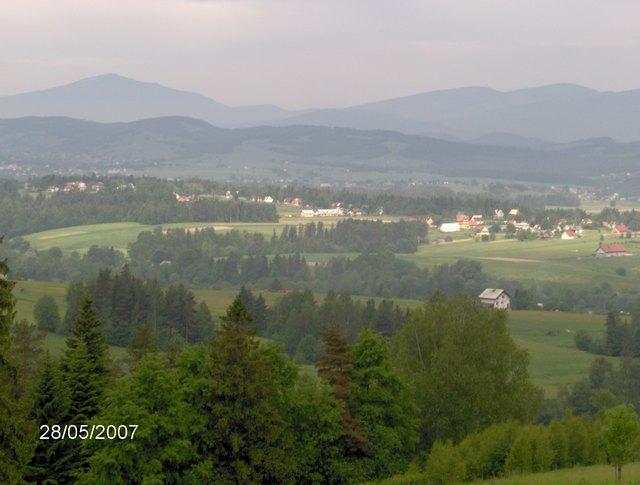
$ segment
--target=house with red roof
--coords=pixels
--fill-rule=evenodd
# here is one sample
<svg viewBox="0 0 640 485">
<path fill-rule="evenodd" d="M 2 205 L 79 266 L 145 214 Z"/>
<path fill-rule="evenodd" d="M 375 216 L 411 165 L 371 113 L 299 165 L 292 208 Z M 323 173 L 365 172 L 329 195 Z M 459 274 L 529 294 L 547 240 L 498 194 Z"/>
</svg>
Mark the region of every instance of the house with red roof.
<svg viewBox="0 0 640 485">
<path fill-rule="evenodd" d="M 576 235 L 575 231 L 572 229 L 566 229 L 562 234 L 561 239 L 564 240 L 571 240 L 575 239 Z"/>
<path fill-rule="evenodd" d="M 612 229 L 611 234 L 614 235 L 626 235 L 626 234 L 631 232 L 628 227 L 624 224 L 615 224 Z"/>
<path fill-rule="evenodd" d="M 594 252 L 594 256 L 598 258 L 606 257 L 629 256 L 631 255 L 623 244 L 604 244 L 599 246 L 597 250 Z"/>
</svg>

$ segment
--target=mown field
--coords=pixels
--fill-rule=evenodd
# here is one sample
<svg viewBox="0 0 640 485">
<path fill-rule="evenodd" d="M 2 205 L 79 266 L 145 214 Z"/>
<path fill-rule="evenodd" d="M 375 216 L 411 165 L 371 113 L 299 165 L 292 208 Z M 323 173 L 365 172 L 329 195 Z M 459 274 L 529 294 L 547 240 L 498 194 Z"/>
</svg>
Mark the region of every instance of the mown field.
<svg viewBox="0 0 640 485">
<path fill-rule="evenodd" d="M 80 253 L 86 252 L 92 245 L 107 246 L 126 251 L 128 244 L 136 240 L 140 232 L 153 230 L 157 225 L 146 225 L 133 222 L 120 222 L 114 223 L 94 224 L 60 228 L 30 234 L 23 237 L 37 250 L 46 250 L 57 246 L 64 252 L 76 251 Z M 279 236 L 283 226 L 303 224 L 322 221 L 326 225 L 332 225 L 342 218 L 334 217 L 303 218 L 295 216 L 288 217 L 285 215 L 277 222 L 256 223 L 238 222 L 227 223 L 223 222 L 190 222 L 162 224 L 163 229 L 179 228 L 188 229 L 211 227 L 218 231 L 224 232 L 234 229 L 262 234 L 267 237 L 272 236 L 274 229 Z M 389 218 L 385 217 L 384 220 L 398 220 L 398 217 Z"/>
<path fill-rule="evenodd" d="M 573 344 L 573 336 L 577 330 L 584 329 L 596 338 L 601 338 L 604 331 L 604 316 L 577 313 L 533 311 L 514 311 L 509 314 L 509 329 L 516 343 L 530 352 L 530 372 L 535 383 L 543 388 L 548 396 L 555 395 L 559 385 L 573 383 L 586 377 L 594 356 L 576 349 Z M 24 281 L 17 284 L 15 292 L 17 300 L 17 317 L 33 321 L 33 307 L 38 298 L 45 294 L 52 294 L 64 314 L 65 308 L 64 298 L 66 287 L 64 283 Z M 197 299 L 206 302 L 214 315 L 222 315 L 236 294 L 236 290 L 195 290 Z M 52 352 L 64 346 L 64 338 L 49 334 L 47 342 Z M 268 304 L 273 304 L 282 294 L 265 292 L 263 294 Z M 414 300 L 398 300 L 399 304 L 412 308 L 421 303 Z M 121 348 L 114 352 L 124 352 Z"/>
<path fill-rule="evenodd" d="M 633 255 L 628 257 L 595 259 L 592 254 L 600 244 L 600 232 L 591 229 L 580 239 L 564 241 L 559 238 L 525 241 L 499 238 L 491 242 L 477 242 L 473 240 L 466 240 L 450 243 L 421 245 L 416 253 L 401 255 L 402 258 L 413 262 L 422 267 L 429 267 L 444 263 L 452 263 L 461 258 L 473 259 L 481 262 L 487 273 L 496 277 L 536 283 L 561 283 L 575 286 L 584 285 L 599 285 L 606 282 L 615 287 L 640 291 L 640 240 L 622 240 L 605 233 L 605 243 L 623 242 Z M 615 271 L 624 267 L 627 275 L 621 276 Z"/>
<path fill-rule="evenodd" d="M 623 467 L 623 475 L 621 483 L 615 480 L 614 467 L 607 465 L 601 465 L 569 468 L 548 472 L 514 476 L 473 482 L 477 484 L 514 485 L 568 485 L 572 484 L 587 485 L 606 485 L 619 483 L 626 484 L 640 484 L 640 463 L 633 463 Z M 426 483 L 425 477 L 421 472 L 406 474 L 377 482 L 380 485 L 417 485 Z"/>
</svg>

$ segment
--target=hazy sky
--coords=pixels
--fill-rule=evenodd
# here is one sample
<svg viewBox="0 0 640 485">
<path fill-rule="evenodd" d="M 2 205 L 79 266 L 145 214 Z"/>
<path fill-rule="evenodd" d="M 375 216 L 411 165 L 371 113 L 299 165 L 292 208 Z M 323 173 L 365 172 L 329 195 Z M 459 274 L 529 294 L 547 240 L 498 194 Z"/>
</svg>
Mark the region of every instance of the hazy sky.
<svg viewBox="0 0 640 485">
<path fill-rule="evenodd" d="M 154 81 L 180 89 L 197 91 L 230 105 L 272 103 L 291 108 L 342 106 L 435 89 L 473 85 L 509 89 L 561 82 L 574 82 L 605 90 L 640 88 L 640 0 L 623 0 L 259 0 L 1 0 L 0 19 L 0 94 L 9 94 L 66 83 L 84 77 L 111 72 L 147 81 Z"/>
</svg>

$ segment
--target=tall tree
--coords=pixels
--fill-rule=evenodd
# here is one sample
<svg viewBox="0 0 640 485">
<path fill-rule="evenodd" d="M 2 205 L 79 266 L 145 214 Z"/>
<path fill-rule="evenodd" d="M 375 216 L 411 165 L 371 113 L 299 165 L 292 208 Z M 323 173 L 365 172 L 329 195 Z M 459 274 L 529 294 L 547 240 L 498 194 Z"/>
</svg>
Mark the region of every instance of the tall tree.
<svg viewBox="0 0 640 485">
<path fill-rule="evenodd" d="M 604 436 L 606 453 L 609 461 L 616 469 L 616 480 L 619 482 L 622 478 L 622 466 L 637 459 L 639 454 L 640 436 L 640 423 L 637 415 L 634 409 L 630 406 L 621 405 L 614 408 L 607 410 L 605 414 L 605 423 Z"/>
<path fill-rule="evenodd" d="M 506 324 L 507 313 L 483 308 L 468 296 L 450 297 L 437 293 L 420 307 L 414 310 L 410 321 L 395 336 L 392 345 L 392 362 L 414 391 L 414 397 L 420 409 L 420 430 L 423 441 L 428 444 L 436 440 L 458 440 L 473 431 L 510 418 L 527 421 L 535 417 L 541 398 L 540 392 L 531 382 L 527 371 L 528 359 L 526 351 L 519 349 L 509 335 Z"/>
<path fill-rule="evenodd" d="M 64 423 L 68 412 L 68 404 L 66 391 L 63 386 L 58 366 L 47 353 L 44 360 L 40 377 L 37 384 L 35 399 L 30 416 L 34 421 L 40 433 L 44 431 L 41 426 L 50 426 Z M 34 453 L 29 464 L 25 478 L 30 482 L 45 483 L 65 483 L 71 481 L 69 460 L 70 454 L 69 443 L 62 440 L 45 440 L 37 439 Z"/>
<path fill-rule="evenodd" d="M 34 377 L 37 372 L 39 361 L 42 355 L 45 334 L 39 331 L 34 325 L 23 319 L 13 325 L 11 336 L 12 344 L 11 346 L 10 357 L 16 368 L 19 387 L 21 395 L 26 395 L 33 386 Z"/>
<path fill-rule="evenodd" d="M 92 453 L 89 469 L 78 482 L 87 484 L 102 483 L 117 484 L 140 483 L 196 483 L 189 475 L 192 467 L 197 464 L 198 456 L 190 438 L 194 414 L 183 398 L 184 390 L 177 382 L 175 369 L 167 369 L 166 364 L 157 353 L 144 356 L 131 375 L 120 380 L 115 387 L 108 392 L 104 407 L 96 420 L 105 423 L 137 424 L 137 429 L 128 426 L 129 439 L 94 441 L 88 444 Z"/>
<path fill-rule="evenodd" d="M 353 363 L 349 352 L 349 348 L 345 338 L 339 331 L 337 326 L 333 326 L 323 333 L 325 346 L 325 353 L 316 364 L 320 378 L 330 385 L 336 398 L 346 404 L 342 414 L 342 429 L 348 453 L 352 455 L 358 455 L 364 452 L 368 445 L 366 437 L 363 433 L 359 423 L 354 417 L 349 406 L 353 384 L 350 376 L 353 369 Z"/>
<path fill-rule="evenodd" d="M 354 365 L 350 376 L 354 386 L 349 401 L 354 416 L 360 424 L 369 442 L 367 457 L 361 462 L 368 479 L 375 479 L 402 472 L 407 464 L 419 440 L 416 430 L 417 420 L 417 409 L 408 388 L 390 365 L 388 345 L 385 339 L 370 330 L 365 330 L 360 335 L 350 352 Z"/>
<path fill-rule="evenodd" d="M 284 482 L 291 476 L 293 464 L 290 454 L 290 431 L 283 418 L 284 406 L 282 400 L 284 385 L 280 378 L 281 370 L 271 354 L 260 348 L 258 343 L 253 337 L 250 314 L 237 296 L 222 319 L 222 325 L 211 345 L 210 364 L 208 372 L 210 386 L 201 411 L 207 418 L 205 430 L 197 440 L 199 451 L 206 460 L 204 467 L 206 480 L 214 478 L 222 482 L 248 483 L 253 482 Z"/>
<path fill-rule="evenodd" d="M 21 481 L 22 468 L 31 453 L 31 444 L 27 437 L 30 432 L 29 425 L 19 398 L 19 394 L 17 370 L 10 360 L 11 343 L 10 332 L 15 316 L 15 305 L 12 293 L 14 283 L 7 278 L 9 270 L 5 260 L 0 260 L 0 483 L 17 483 Z"/>
<path fill-rule="evenodd" d="M 44 295 L 36 301 L 34 306 L 33 315 L 39 329 L 48 332 L 56 332 L 60 330 L 60 316 L 58 307 L 55 301 L 51 295 Z"/>
<path fill-rule="evenodd" d="M 72 336 L 67 339 L 67 349 L 63 363 L 64 375 L 64 381 L 69 397 L 68 412 L 64 423 L 79 425 L 85 424 L 100 412 L 108 381 L 109 363 L 106 344 L 101 322 L 96 315 L 90 296 L 85 295 L 78 315 L 72 330 Z M 89 456 L 80 439 L 68 442 L 68 460 L 70 472 L 73 476 L 78 476 L 86 470 Z"/>
</svg>

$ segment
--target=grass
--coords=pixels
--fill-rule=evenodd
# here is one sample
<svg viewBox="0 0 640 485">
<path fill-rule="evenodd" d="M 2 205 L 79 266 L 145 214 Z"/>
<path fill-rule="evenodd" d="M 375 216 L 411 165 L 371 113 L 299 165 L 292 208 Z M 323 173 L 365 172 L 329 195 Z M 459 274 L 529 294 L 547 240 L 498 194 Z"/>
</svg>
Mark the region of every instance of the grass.
<svg viewBox="0 0 640 485">
<path fill-rule="evenodd" d="M 120 222 L 116 223 L 93 224 L 53 229 L 24 236 L 34 249 L 45 250 L 58 246 L 63 252 L 77 251 L 81 253 L 86 252 L 92 245 L 107 246 L 126 251 L 128 244 L 135 241 L 139 233 L 152 230 L 158 225 L 146 225 L 133 222 Z M 332 217 L 302 218 L 289 211 L 277 222 L 234 222 L 230 223 L 220 222 L 188 222 L 165 224 L 160 225 L 165 229 L 176 228 L 189 229 L 211 227 L 222 232 L 234 229 L 263 234 L 266 237 L 270 237 L 275 229 L 278 236 L 283 226 L 303 224 L 322 221 L 325 226 L 334 224 L 342 218 Z M 385 217 L 384 220 L 398 220 L 398 217 Z"/>
<path fill-rule="evenodd" d="M 630 484 L 636 484 L 640 483 L 640 463 L 633 463 L 623 467 L 623 478 L 621 482 L 616 482 L 614 468 L 609 465 L 600 465 L 585 467 L 579 467 L 557 470 L 556 471 L 504 478 L 484 481 L 475 483 L 481 483 L 501 485 L 528 485 L 561 484 L 600 485 L 619 483 Z"/>
<path fill-rule="evenodd" d="M 600 243 L 600 234 L 597 230 L 585 231 L 584 237 L 574 240 L 564 241 L 558 238 L 545 240 L 519 241 L 512 239 L 498 239 L 492 242 L 463 241 L 455 243 L 421 245 L 415 254 L 399 255 L 404 259 L 423 267 L 431 267 L 438 264 L 453 263 L 461 258 L 473 259 L 481 262 L 486 272 L 495 277 L 537 283 L 561 283 L 574 286 L 587 285 L 593 286 L 608 283 L 616 288 L 640 292 L 640 240 L 622 240 L 607 235 L 604 242 L 623 242 L 633 255 L 625 258 L 594 258 L 592 254 Z M 617 275 L 616 270 L 621 267 L 626 268 L 626 276 Z"/>
<path fill-rule="evenodd" d="M 603 338 L 605 316 L 581 313 L 534 311 L 511 311 L 509 315 L 509 330 L 516 343 L 530 352 L 530 371 L 533 381 L 545 390 L 548 396 L 555 395 L 559 386 L 571 384 L 586 377 L 590 366 L 595 356 L 575 349 L 572 341 L 576 330 L 583 329 L 596 338 Z M 66 284 L 53 282 L 23 281 L 17 283 L 14 293 L 17 300 L 17 316 L 33 322 L 33 307 L 38 298 L 46 293 L 52 295 L 58 304 L 62 316 L 66 310 L 64 296 L 66 292 Z M 210 290 L 200 289 L 194 291 L 197 300 L 206 302 L 214 316 L 223 315 L 237 293 L 237 289 Z M 53 351 L 64 346 L 64 338 L 52 334 L 47 337 L 47 346 Z M 268 305 L 272 305 L 281 297 L 281 293 L 262 292 Z M 395 300 L 402 307 L 415 308 L 421 302 L 414 300 Z M 369 297 L 354 297 L 362 302 Z M 317 295 L 319 302 L 324 295 Z"/>
<path fill-rule="evenodd" d="M 549 472 L 513 476 L 497 479 L 492 479 L 472 482 L 478 484 L 515 485 L 562 485 L 566 484 L 589 485 L 604 485 L 620 483 L 627 484 L 640 484 L 640 463 L 632 463 L 623 467 L 621 483 L 615 480 L 614 468 L 609 465 L 600 465 L 562 469 Z M 420 472 L 408 472 L 408 473 L 377 482 L 381 485 L 417 485 L 427 483 L 424 474 Z"/>
</svg>

